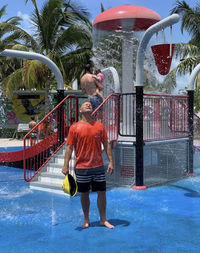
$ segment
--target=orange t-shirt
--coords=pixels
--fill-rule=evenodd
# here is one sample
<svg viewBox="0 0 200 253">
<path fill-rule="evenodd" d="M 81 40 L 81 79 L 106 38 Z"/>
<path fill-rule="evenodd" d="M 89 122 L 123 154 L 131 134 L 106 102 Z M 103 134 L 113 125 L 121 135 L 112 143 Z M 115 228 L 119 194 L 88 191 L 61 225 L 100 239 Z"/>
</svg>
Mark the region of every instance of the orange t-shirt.
<svg viewBox="0 0 200 253">
<path fill-rule="evenodd" d="M 66 143 L 67 142 L 68 145 L 73 145 L 75 148 L 76 161 L 75 168 L 80 169 L 86 169 L 98 167 L 103 165 L 102 153 L 101 148 L 101 143 L 102 143 L 108 140 L 108 138 L 104 127 L 102 123 L 94 121 L 88 123 L 81 121 L 79 121 L 71 126 L 69 132 Z"/>
</svg>

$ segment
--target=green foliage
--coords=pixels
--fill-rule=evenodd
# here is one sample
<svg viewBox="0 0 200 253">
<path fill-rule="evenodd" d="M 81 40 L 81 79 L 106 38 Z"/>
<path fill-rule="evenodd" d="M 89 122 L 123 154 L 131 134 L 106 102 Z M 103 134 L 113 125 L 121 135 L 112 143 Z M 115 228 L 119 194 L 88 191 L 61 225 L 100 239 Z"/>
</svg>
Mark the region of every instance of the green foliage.
<svg viewBox="0 0 200 253">
<path fill-rule="evenodd" d="M 168 74 L 160 85 L 160 91 L 161 91 L 167 94 L 171 94 L 174 89 L 176 86 L 176 76 L 177 68 L 174 69 Z"/>
<path fill-rule="evenodd" d="M 6 128 L 2 128 L 1 130 L 0 128 L 0 138 L 12 138 L 15 131 L 15 129 Z"/>
<path fill-rule="evenodd" d="M 200 86 L 196 86 L 196 88 L 194 94 L 194 110 L 197 114 L 200 110 Z"/>
<path fill-rule="evenodd" d="M 7 48 L 12 49 L 18 42 L 15 40 L 20 37 L 16 35 L 16 33 L 18 29 L 17 25 L 19 25 L 21 20 L 19 17 L 12 17 L 6 20 L 3 20 L 6 13 L 6 11 L 7 5 L 4 5 L 0 10 L 0 20 L 1 18 L 0 27 L 0 51 L 2 51 Z M 15 70 L 21 67 L 21 63 L 22 62 L 17 59 L 12 59 L 8 57 L 0 57 L 0 82 Z"/>
<path fill-rule="evenodd" d="M 178 65 L 177 70 L 178 73 L 181 74 L 191 73 L 195 66 L 200 63 L 199 50 L 200 52 L 200 29 L 199 31 L 200 23 L 200 9 L 198 3 L 196 8 L 192 8 L 184 1 L 176 1 L 175 7 L 171 10 L 171 13 L 177 13 L 181 15 L 181 33 L 185 30 L 191 35 L 191 39 L 188 43 L 184 44 L 185 43 L 176 44 L 175 51 L 175 56 L 180 58 L 182 60 L 180 64 Z"/>
<path fill-rule="evenodd" d="M 191 36 L 191 40 L 187 43 L 182 43 L 176 44 L 175 48 L 175 52 L 174 54 L 176 58 L 181 59 L 180 63 L 178 65 L 172 72 L 180 75 L 191 74 L 191 73 L 196 66 L 200 63 L 200 58 L 199 54 L 200 48 L 200 28 L 199 30 L 200 24 L 200 6 L 197 2 L 196 7 L 192 8 L 185 2 L 187 1 L 176 1 L 175 3 L 175 7 L 171 10 L 171 14 L 174 13 L 178 13 L 181 17 L 181 32 L 187 31 Z M 200 109 L 200 94 L 199 87 L 195 90 L 194 103 L 195 110 L 197 113 Z"/>
<path fill-rule="evenodd" d="M 105 9 L 102 3 L 101 4 L 101 12 L 104 12 L 105 10 Z"/>
<path fill-rule="evenodd" d="M 92 51 L 92 25 L 89 19 L 89 14 L 86 9 L 78 5 L 73 4 L 72 1 L 60 0 L 50 0 L 44 1 L 42 8 L 38 11 L 37 2 L 32 0 L 34 11 L 31 19 L 35 33 L 31 36 L 17 26 L 14 30 L 13 24 L 0 24 L 0 29 L 9 29 L 13 32 L 9 39 L 13 41 L 13 47 L 26 51 L 31 50 L 38 53 L 43 54 L 51 59 L 60 69 L 63 75 L 65 83 L 70 83 L 77 78 L 79 79 L 85 65 L 89 60 L 93 54 Z M 48 104 L 48 94 L 50 87 L 55 87 L 55 79 L 47 67 L 37 61 L 28 61 L 20 61 L 21 65 L 18 66 L 11 71 L 9 67 L 4 72 L 5 74 L 3 82 L 4 86 L 3 90 L 7 96 L 11 96 L 13 91 L 22 88 L 29 89 L 33 88 L 46 90 L 46 98 L 45 102 L 47 110 L 49 108 Z M 6 48 L 11 48 L 7 44 Z M 6 68 L 2 64 L 2 68 Z"/>
</svg>

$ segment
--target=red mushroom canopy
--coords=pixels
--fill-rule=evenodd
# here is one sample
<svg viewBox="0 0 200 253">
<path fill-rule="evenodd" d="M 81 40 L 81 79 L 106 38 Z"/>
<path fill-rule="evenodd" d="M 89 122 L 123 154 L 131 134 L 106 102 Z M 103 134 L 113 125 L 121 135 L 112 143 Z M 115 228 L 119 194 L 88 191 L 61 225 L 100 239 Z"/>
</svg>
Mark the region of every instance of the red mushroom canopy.
<svg viewBox="0 0 200 253">
<path fill-rule="evenodd" d="M 131 5 L 124 5 L 122 6 L 114 7 L 107 10 L 103 12 L 99 15 L 96 18 L 93 23 L 94 27 L 101 30 L 112 31 L 118 30 L 122 30 L 122 26 L 121 21 L 124 19 L 134 19 L 133 30 L 134 31 L 140 31 L 148 29 L 150 26 L 161 20 L 161 17 L 155 12 L 147 8 L 139 6 Z"/>
</svg>

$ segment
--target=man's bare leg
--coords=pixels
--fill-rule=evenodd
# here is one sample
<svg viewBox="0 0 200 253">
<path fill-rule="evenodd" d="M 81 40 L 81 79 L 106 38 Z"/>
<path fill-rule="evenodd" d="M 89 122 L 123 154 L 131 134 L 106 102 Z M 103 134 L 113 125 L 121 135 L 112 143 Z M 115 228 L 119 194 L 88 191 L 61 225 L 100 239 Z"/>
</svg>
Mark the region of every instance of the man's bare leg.
<svg viewBox="0 0 200 253">
<path fill-rule="evenodd" d="M 106 219 L 106 192 L 104 191 L 98 191 L 97 194 L 98 194 L 97 203 L 100 215 L 100 225 L 105 226 L 108 228 L 112 229 L 115 227 L 109 223 Z"/>
<path fill-rule="evenodd" d="M 89 196 L 89 192 L 85 192 L 87 193 L 81 193 L 81 203 L 84 216 L 84 223 L 82 224 L 82 228 L 88 228 L 89 226 L 89 209 L 90 203 Z"/>
</svg>

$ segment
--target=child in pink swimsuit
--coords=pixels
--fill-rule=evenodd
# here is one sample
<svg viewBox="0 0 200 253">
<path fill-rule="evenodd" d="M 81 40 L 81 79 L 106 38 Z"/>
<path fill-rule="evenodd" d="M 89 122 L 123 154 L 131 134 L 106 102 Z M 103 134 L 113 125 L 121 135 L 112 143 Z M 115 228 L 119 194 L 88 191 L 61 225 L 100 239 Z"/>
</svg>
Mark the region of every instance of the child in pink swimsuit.
<svg viewBox="0 0 200 253">
<path fill-rule="evenodd" d="M 103 85 L 103 82 L 104 76 L 99 69 L 95 71 L 96 76 L 98 81 Z M 97 95 L 102 98 L 103 102 L 105 99 L 103 95 L 100 91 L 98 87 L 97 86 L 96 93 Z"/>
</svg>

